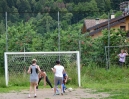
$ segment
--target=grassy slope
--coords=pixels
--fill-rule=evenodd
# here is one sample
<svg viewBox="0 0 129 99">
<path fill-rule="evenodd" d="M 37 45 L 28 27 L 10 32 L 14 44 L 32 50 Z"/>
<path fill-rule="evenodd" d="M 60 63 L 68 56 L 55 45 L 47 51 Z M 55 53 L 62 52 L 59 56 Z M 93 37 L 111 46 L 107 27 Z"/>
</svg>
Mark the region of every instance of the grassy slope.
<svg viewBox="0 0 129 99">
<path fill-rule="evenodd" d="M 87 68 L 83 67 L 82 76 L 82 86 L 85 88 L 89 88 L 97 90 L 99 92 L 107 92 L 111 94 L 110 98 L 125 99 L 129 99 L 129 76 L 128 78 L 129 74 L 129 70 L 126 68 L 120 69 L 122 68 L 110 68 L 110 70 L 106 70 L 103 68 Z"/>
</svg>

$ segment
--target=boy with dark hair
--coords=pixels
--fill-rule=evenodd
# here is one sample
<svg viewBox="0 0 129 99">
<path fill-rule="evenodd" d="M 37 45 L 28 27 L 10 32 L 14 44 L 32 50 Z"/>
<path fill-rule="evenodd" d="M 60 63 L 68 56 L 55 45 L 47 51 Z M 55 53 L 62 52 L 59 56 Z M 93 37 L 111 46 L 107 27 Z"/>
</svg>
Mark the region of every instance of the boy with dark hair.
<svg viewBox="0 0 129 99">
<path fill-rule="evenodd" d="M 37 90 L 38 88 L 38 86 L 41 80 L 44 79 L 44 86 L 46 86 L 46 81 L 53 90 L 53 87 L 47 76 L 46 72 L 42 69 L 38 76 L 39 77 L 38 84 L 36 88 Z"/>
<path fill-rule="evenodd" d="M 64 94 L 65 92 L 66 88 L 67 90 L 66 86 L 65 86 L 68 79 L 68 76 L 66 72 L 64 72 L 63 75 L 63 85 L 62 83 L 63 89 Z"/>
</svg>

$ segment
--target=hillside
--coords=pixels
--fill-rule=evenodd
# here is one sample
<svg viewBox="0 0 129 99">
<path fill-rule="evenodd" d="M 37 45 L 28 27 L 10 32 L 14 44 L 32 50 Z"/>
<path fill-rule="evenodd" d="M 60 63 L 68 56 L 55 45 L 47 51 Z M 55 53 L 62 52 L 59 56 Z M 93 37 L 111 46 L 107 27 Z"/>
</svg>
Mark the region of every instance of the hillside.
<svg viewBox="0 0 129 99">
<path fill-rule="evenodd" d="M 110 13 L 113 9 L 115 12 L 119 12 L 119 3 L 124 1 L 126 0 L 1 0 L 0 3 L 0 13 L 1 11 L 0 20 L 1 20 L 0 25 L 0 45 L 2 49 L 0 50 L 1 65 L 3 65 L 3 54 L 6 50 L 6 46 L 5 27 L 5 13 L 7 10 L 8 38 L 7 42 L 8 44 L 8 51 L 23 51 L 24 47 L 27 51 L 57 51 L 58 41 L 58 15 L 58 11 L 60 12 L 59 14 L 60 26 L 61 38 L 61 42 L 63 46 L 61 46 L 61 50 L 78 50 L 78 42 L 80 30 L 82 26 L 84 18 L 97 18 L 95 17 L 103 18 L 107 18 L 107 14 L 110 10 Z M 85 47 L 81 49 L 85 49 Z M 86 54 L 85 50 L 84 51 Z"/>
</svg>

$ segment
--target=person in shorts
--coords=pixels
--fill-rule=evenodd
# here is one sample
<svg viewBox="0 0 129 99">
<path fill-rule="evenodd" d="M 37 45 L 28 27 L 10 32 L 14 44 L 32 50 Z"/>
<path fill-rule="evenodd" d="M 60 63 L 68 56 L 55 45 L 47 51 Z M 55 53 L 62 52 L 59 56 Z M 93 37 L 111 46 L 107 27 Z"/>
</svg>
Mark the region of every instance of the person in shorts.
<svg viewBox="0 0 129 99">
<path fill-rule="evenodd" d="M 61 65 L 60 66 L 60 61 L 56 61 L 56 65 L 53 67 L 55 68 L 51 68 L 54 73 L 54 95 L 56 95 L 56 91 L 58 83 L 58 81 L 61 88 L 61 95 L 63 95 L 63 86 L 62 88 L 63 80 L 63 74 L 65 71 L 64 67 Z"/>
<path fill-rule="evenodd" d="M 29 66 L 28 72 L 30 75 L 30 90 L 28 98 L 32 97 L 30 96 L 32 89 L 33 87 L 34 89 L 34 98 L 38 97 L 36 95 L 36 87 L 38 84 L 38 72 L 41 72 L 40 67 L 36 64 L 37 60 L 35 59 L 32 60 L 32 65 Z"/>
<path fill-rule="evenodd" d="M 118 54 L 119 60 L 119 66 L 122 67 L 123 67 L 124 63 L 125 65 L 126 56 L 128 55 L 127 50 L 124 50 L 122 49 L 120 54 Z"/>
<path fill-rule="evenodd" d="M 65 93 L 65 91 L 67 88 L 66 89 L 66 85 L 68 78 L 68 76 L 66 72 L 64 72 L 63 75 L 63 84 L 62 82 L 63 93 Z M 59 95 L 59 91 L 57 87 L 56 90 L 56 94 Z M 57 85 L 59 85 L 59 81 L 58 81 Z"/>
</svg>

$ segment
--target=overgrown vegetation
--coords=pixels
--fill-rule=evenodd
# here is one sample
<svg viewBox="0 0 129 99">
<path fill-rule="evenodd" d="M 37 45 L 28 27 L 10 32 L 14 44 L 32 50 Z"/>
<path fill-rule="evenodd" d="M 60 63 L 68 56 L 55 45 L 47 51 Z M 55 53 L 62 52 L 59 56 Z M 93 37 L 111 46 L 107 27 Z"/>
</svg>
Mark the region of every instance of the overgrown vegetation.
<svg viewBox="0 0 129 99">
<path fill-rule="evenodd" d="M 104 49 L 108 42 L 108 31 L 103 29 L 103 36 L 98 38 L 94 39 L 88 36 L 88 32 L 86 35 L 81 34 L 81 30 L 84 19 L 87 18 L 93 19 L 94 18 L 107 18 L 107 12 L 111 12 L 115 10 L 117 16 L 121 15 L 118 4 L 127 0 L 67 0 L 11 0 L 1 0 L 0 3 L 1 7 L 0 10 L 1 14 L 0 19 L 1 20 L 0 25 L 0 44 L 1 48 L 0 53 L 0 74 L 1 72 L 0 81 L 0 91 L 6 92 L 7 90 L 29 88 L 29 75 L 26 75 L 22 74 L 17 74 L 22 76 L 18 78 L 12 74 L 12 78 L 10 80 L 9 87 L 5 87 L 4 68 L 4 56 L 3 54 L 6 50 L 6 45 L 5 22 L 5 17 L 4 12 L 7 11 L 8 13 L 8 51 L 13 52 L 11 51 L 18 52 L 23 52 L 24 50 L 29 52 L 34 51 L 58 51 L 58 19 L 57 12 L 60 11 L 60 39 L 61 51 L 72 51 L 79 50 L 79 40 L 81 40 L 81 71 L 82 87 L 87 88 L 92 88 L 98 91 L 102 91 L 110 93 L 114 95 L 110 98 L 123 98 L 121 97 L 129 98 L 128 94 L 129 81 L 128 77 L 129 73 L 128 74 L 128 69 L 120 69 L 117 64 L 118 59 L 117 55 L 120 51 L 121 48 L 128 50 L 128 47 L 124 46 L 128 44 L 128 39 L 125 32 L 121 30 L 113 30 L 115 29 L 110 30 L 110 46 L 116 46 L 123 45 L 123 47 L 117 48 L 111 48 L 110 51 L 111 67 L 109 70 L 105 70 L 106 59 L 105 51 Z M 77 85 L 77 75 L 72 75 L 72 69 L 67 69 L 69 76 L 73 79 L 69 83 L 70 87 L 72 84 Z M 127 57 L 126 65 L 128 65 L 129 58 Z M 48 76 L 53 76 L 48 73 Z M 52 78 L 50 82 L 53 82 Z M 118 94 L 115 97 L 114 94 Z M 23 82 L 20 81 L 25 81 Z"/>
<path fill-rule="evenodd" d="M 128 79 L 129 74 L 128 70 L 125 66 L 125 68 L 120 68 L 115 66 L 110 68 L 111 69 L 107 70 L 103 68 L 99 68 L 95 65 L 93 63 L 91 68 L 91 66 L 86 67 L 82 67 L 82 72 L 81 70 L 82 76 L 82 86 L 85 88 L 90 88 L 96 90 L 96 92 L 106 92 L 110 94 L 110 97 L 106 99 L 121 99 L 125 98 L 123 99 L 128 99 L 129 97 L 128 93 L 129 87 L 128 89 L 129 85 L 128 83 L 129 81 L 129 77 Z"/>
<path fill-rule="evenodd" d="M 81 32 L 82 24 L 85 18 L 91 18 L 89 19 L 96 18 L 107 18 L 107 12 L 115 10 L 117 16 L 121 15 L 121 11 L 118 11 L 119 6 L 117 5 L 115 0 L 79 0 L 81 1 L 73 0 L 75 1 L 69 0 L 71 1 L 65 0 L 45 0 L 47 1 L 39 0 L 27 0 L 29 1 L 24 0 L 20 1 L 21 0 L 7 0 L 3 1 L 4 0 L 0 1 L 1 9 L 1 14 L 0 21 L 1 19 L 0 28 L 0 44 L 1 48 L 0 53 L 0 66 L 4 66 L 4 61 L 3 54 L 6 50 L 6 40 L 7 40 L 8 47 L 8 51 L 10 52 L 14 51 L 15 52 L 23 52 L 24 50 L 29 52 L 36 51 L 57 51 L 58 49 L 58 17 L 57 12 L 60 11 L 60 24 L 59 22 L 60 27 L 61 51 L 68 51 L 66 50 L 72 51 L 79 50 L 79 42 L 78 44 L 79 39 L 81 39 L 82 59 L 82 63 L 83 65 L 87 65 L 90 59 L 92 61 L 97 61 L 101 67 L 105 66 L 103 65 L 105 60 L 102 61 L 102 57 L 104 60 L 104 49 L 99 49 L 104 47 L 107 43 L 103 45 L 103 41 L 99 39 L 95 41 L 91 40 L 92 39 L 88 37 L 83 35 L 80 38 L 79 36 Z M 7 33 L 8 38 L 6 39 L 5 26 L 5 11 L 9 12 L 8 13 L 7 17 L 8 21 L 8 35 Z M 120 3 L 126 0 L 118 0 L 117 3 Z M 85 56 L 89 57 L 90 58 L 85 58 Z M 93 43 L 97 41 L 97 43 Z M 91 50 L 88 49 L 91 48 Z"/>
</svg>

